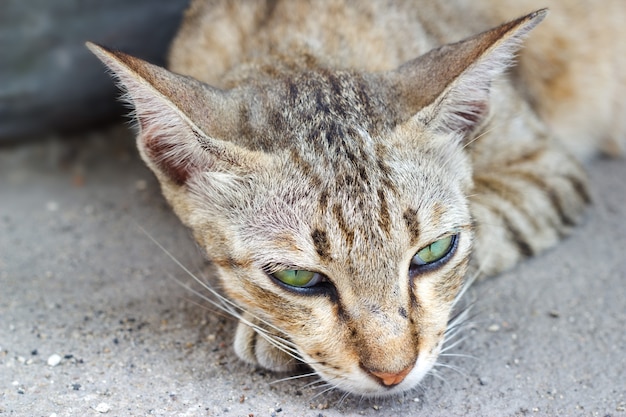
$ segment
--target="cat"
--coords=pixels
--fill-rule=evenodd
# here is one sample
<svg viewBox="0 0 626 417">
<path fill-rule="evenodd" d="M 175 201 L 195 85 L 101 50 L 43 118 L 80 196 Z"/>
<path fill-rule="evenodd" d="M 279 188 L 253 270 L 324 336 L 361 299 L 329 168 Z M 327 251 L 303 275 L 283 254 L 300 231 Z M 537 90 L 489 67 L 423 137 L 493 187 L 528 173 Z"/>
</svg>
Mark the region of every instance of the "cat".
<svg viewBox="0 0 626 417">
<path fill-rule="evenodd" d="M 626 143 L 626 52 L 624 44 L 626 8 L 621 1 L 549 1 L 550 16 L 535 29 L 548 13 L 539 1 L 392 0 L 367 2 L 344 0 L 272 0 L 263 1 L 193 0 L 171 48 L 169 70 L 94 44 L 87 45 L 115 75 L 135 110 L 140 154 L 161 183 L 163 194 L 216 267 L 224 293 L 240 311 L 234 349 L 244 361 L 276 371 L 292 371 L 303 363 L 335 388 L 365 396 L 384 396 L 411 390 L 429 373 L 441 352 L 453 306 L 472 276 L 493 275 L 556 244 L 580 222 L 591 195 L 582 162 L 602 152 L 618 156 Z"/>
</svg>

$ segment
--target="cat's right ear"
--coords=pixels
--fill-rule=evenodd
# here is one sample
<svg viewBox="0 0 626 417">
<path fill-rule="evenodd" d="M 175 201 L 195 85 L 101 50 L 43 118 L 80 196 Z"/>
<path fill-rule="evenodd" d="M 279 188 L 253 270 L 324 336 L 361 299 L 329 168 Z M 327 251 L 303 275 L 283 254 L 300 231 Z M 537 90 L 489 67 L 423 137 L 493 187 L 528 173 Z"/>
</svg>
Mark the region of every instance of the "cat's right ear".
<svg viewBox="0 0 626 417">
<path fill-rule="evenodd" d="M 189 77 L 179 75 L 126 54 L 112 50 L 87 42 L 87 47 L 106 65 L 126 92 L 125 99 L 132 105 L 139 129 L 138 146 L 142 157 L 159 178 L 177 185 L 184 185 L 195 173 L 217 171 L 224 171 L 236 174 L 250 172 L 262 161 L 264 155 L 240 147 L 221 139 L 226 136 L 229 128 L 237 124 L 238 102 L 225 92 L 202 83 Z"/>
</svg>

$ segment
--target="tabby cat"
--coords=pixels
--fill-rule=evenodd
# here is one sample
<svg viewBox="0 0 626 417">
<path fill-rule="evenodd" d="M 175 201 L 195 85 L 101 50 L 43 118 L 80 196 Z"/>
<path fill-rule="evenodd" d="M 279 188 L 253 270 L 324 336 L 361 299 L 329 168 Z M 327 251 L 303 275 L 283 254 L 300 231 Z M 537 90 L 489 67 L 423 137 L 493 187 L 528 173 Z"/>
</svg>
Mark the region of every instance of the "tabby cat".
<svg viewBox="0 0 626 417">
<path fill-rule="evenodd" d="M 586 1 L 395 0 L 389 1 L 314 0 L 216 1 L 194 0 L 170 51 L 170 71 L 119 52 L 88 44 L 118 79 L 135 111 L 140 154 L 159 180 L 165 197 L 216 266 L 224 292 L 240 310 L 234 347 L 241 359 L 275 371 L 290 371 L 303 363 L 339 390 L 378 397 L 410 390 L 432 369 L 442 348 L 452 308 L 468 277 L 494 274 L 555 244 L 579 222 L 590 197 L 582 160 L 602 151 L 617 155 L 623 149 L 626 130 L 625 4 L 622 0 Z M 550 16 L 532 34 L 520 52 L 521 40 L 546 17 L 542 4 L 551 6 Z M 519 63 L 505 74 L 518 51 Z"/>
</svg>

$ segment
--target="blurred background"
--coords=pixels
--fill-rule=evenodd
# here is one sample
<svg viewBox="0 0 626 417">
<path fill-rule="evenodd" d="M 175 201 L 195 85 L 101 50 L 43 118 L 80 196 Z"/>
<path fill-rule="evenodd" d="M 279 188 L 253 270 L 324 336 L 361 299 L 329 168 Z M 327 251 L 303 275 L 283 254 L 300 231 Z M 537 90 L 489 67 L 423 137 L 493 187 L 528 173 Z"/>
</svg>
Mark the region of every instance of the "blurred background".
<svg viewBox="0 0 626 417">
<path fill-rule="evenodd" d="M 110 122 L 121 116 L 125 111 L 115 99 L 119 93 L 101 63 L 83 46 L 87 40 L 126 52 L 160 65 L 164 64 L 169 44 L 177 29 L 189 0 L 10 0 L 1 0 L 0 5 L 0 141 L 21 140 L 43 134 L 72 132 Z"/>
</svg>

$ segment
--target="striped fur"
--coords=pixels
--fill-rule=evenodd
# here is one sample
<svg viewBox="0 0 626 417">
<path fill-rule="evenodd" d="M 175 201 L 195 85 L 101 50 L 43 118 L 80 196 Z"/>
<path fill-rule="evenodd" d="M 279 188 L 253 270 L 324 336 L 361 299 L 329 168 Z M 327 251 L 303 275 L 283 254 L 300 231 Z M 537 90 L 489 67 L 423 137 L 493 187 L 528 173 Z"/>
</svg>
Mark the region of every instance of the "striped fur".
<svg viewBox="0 0 626 417">
<path fill-rule="evenodd" d="M 611 58 L 607 72 L 622 75 L 600 81 L 578 62 L 586 56 L 555 59 L 547 44 L 568 52 L 581 32 L 589 44 L 606 36 L 584 25 L 591 1 L 550 1 L 553 13 L 537 30 L 538 43 L 531 35 L 515 70 L 503 77 L 526 35 L 545 17 L 545 10 L 496 26 L 516 16 L 509 14 L 510 2 L 409 0 L 385 2 L 269 0 L 265 1 L 194 0 L 171 51 L 170 72 L 121 53 L 90 45 L 124 87 L 139 124 L 138 145 L 145 160 L 160 180 L 166 198 L 217 267 L 225 292 L 232 301 L 220 298 L 223 308 L 240 319 L 234 349 L 243 360 L 279 371 L 292 370 L 304 363 L 333 387 L 364 395 L 381 396 L 413 389 L 432 368 L 441 349 L 451 310 L 462 291 L 467 274 L 494 274 L 555 244 L 574 228 L 590 200 L 587 181 L 580 160 L 604 149 L 618 151 L 624 141 L 624 46 L 618 42 L 593 46 Z M 280 285 L 270 275 L 284 269 L 303 269 L 323 274 L 325 281 L 309 290 Z M 419 250 L 449 235 L 454 246 L 441 261 L 421 268 L 410 262 Z M 619 0 L 607 0 L 592 11 L 606 20 L 606 30 L 615 38 L 626 12 Z M 610 112 L 576 111 L 604 100 L 614 104 Z M 514 2 L 520 13 L 541 7 L 536 0 Z M 574 88 L 598 82 L 596 91 L 579 93 Z M 557 73 L 570 84 L 566 101 L 560 102 L 565 89 Z M 578 29 L 566 32 L 562 21 L 566 20 Z M 556 68 L 541 66 L 552 59 Z"/>
</svg>

